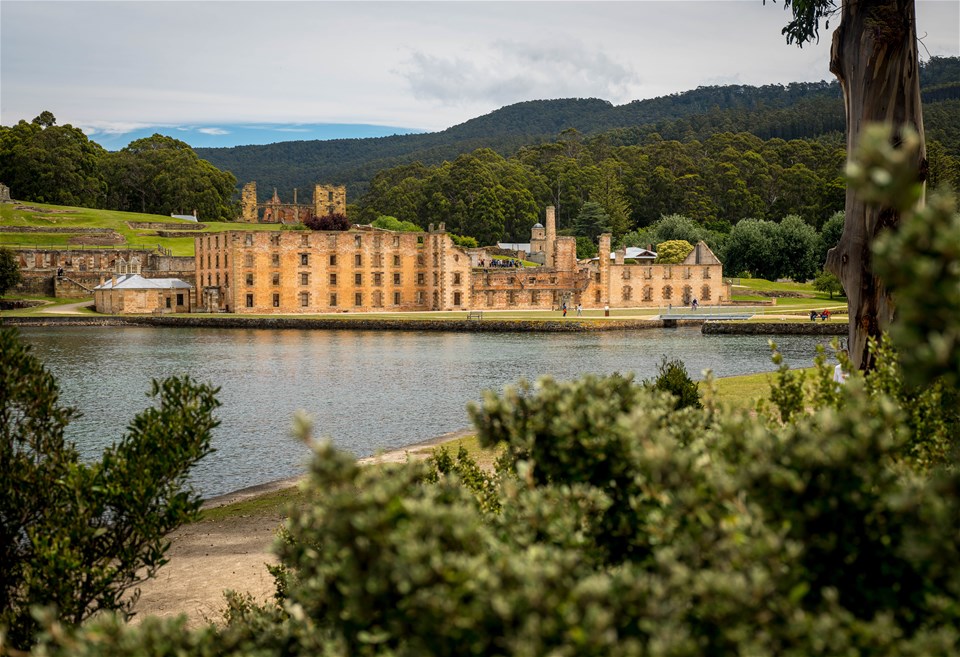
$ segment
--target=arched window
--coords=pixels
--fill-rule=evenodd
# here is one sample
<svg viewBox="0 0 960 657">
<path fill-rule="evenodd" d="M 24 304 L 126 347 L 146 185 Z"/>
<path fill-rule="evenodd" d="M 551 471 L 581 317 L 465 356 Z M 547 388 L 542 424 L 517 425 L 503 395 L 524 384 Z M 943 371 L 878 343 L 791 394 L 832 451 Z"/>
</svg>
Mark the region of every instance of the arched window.
<svg viewBox="0 0 960 657">
<path fill-rule="evenodd" d="M 693 296 L 692 287 L 688 285 L 683 287 L 683 296 L 682 301 L 684 305 L 691 303 Z"/>
<path fill-rule="evenodd" d="M 700 300 L 703 301 L 709 301 L 711 298 L 711 293 L 709 285 L 703 285 L 701 289 L 701 293 Z"/>
<path fill-rule="evenodd" d="M 663 299 L 668 301 L 671 300 L 672 296 L 672 287 L 668 285 L 663 288 Z"/>
<path fill-rule="evenodd" d="M 653 291 L 651 286 L 645 286 L 643 290 L 643 302 L 652 302 L 652 297 Z"/>
<path fill-rule="evenodd" d="M 632 296 L 632 290 L 631 286 L 624 286 L 622 292 L 622 297 L 624 301 L 630 301 Z"/>
</svg>

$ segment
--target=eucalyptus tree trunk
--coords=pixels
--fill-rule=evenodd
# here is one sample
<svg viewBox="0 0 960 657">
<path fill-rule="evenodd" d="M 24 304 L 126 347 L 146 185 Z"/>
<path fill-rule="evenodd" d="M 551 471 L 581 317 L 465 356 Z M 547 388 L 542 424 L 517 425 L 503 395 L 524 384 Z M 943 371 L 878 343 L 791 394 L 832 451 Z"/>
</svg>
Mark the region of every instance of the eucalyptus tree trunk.
<svg viewBox="0 0 960 657">
<path fill-rule="evenodd" d="M 876 122 L 892 124 L 896 136 L 904 125 L 911 125 L 921 137 L 919 170 L 921 181 L 925 180 L 927 169 L 926 152 L 924 146 L 915 14 L 915 0 L 843 0 L 840 24 L 833 36 L 830 69 L 838 77 L 844 96 L 846 117 L 848 161 L 855 154 L 865 124 Z M 870 369 L 874 364 L 867 351 L 867 337 L 878 337 L 893 318 L 894 306 L 889 294 L 881 282 L 872 272 L 870 246 L 877 233 L 884 228 L 896 229 L 900 220 L 899 214 L 891 208 L 868 206 L 849 186 L 846 193 L 844 230 L 837 246 L 827 253 L 826 269 L 840 278 L 848 300 L 850 315 L 848 349 L 852 363 L 861 369 Z"/>
</svg>

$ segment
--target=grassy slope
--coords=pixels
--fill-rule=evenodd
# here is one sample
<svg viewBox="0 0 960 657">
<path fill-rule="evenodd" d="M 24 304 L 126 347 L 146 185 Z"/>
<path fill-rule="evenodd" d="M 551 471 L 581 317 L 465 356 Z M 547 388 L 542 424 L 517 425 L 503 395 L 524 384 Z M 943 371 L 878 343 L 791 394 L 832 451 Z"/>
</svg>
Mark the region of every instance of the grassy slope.
<svg viewBox="0 0 960 657">
<path fill-rule="evenodd" d="M 190 222 L 172 218 L 167 216 L 96 209 L 68 207 L 34 203 L 20 204 L 0 204 L 0 226 L 30 226 L 42 228 L 110 228 L 125 237 L 126 244 L 115 248 L 138 248 L 153 249 L 159 246 L 170 249 L 174 255 L 189 256 L 194 255 L 194 241 L 192 237 L 164 238 L 157 236 L 154 230 L 131 228 L 127 222 L 148 222 L 169 224 L 171 230 L 177 230 L 184 226 L 189 230 Z M 71 233 L 0 233 L 0 246 L 67 247 Z M 216 233 L 230 230 L 278 230 L 278 226 L 214 222 L 205 224 L 206 228 L 196 234 Z M 114 248 L 87 246 L 85 248 Z M 17 209 L 18 205 L 29 209 Z"/>
</svg>

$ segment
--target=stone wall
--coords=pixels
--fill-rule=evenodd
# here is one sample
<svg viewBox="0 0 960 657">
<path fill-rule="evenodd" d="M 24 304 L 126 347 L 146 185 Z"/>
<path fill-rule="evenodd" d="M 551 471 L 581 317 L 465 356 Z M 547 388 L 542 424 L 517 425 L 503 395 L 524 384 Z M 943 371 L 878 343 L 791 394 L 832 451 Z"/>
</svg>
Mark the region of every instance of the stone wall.
<svg viewBox="0 0 960 657">
<path fill-rule="evenodd" d="M 702 331 L 705 334 L 761 335 L 803 335 L 848 336 L 848 330 L 847 323 L 829 322 L 749 322 L 713 321 L 704 323 Z"/>
<path fill-rule="evenodd" d="M 140 249 L 53 249 L 14 248 L 13 251 L 20 265 L 22 280 L 16 289 L 19 293 L 71 298 L 92 295 L 92 289 L 114 274 L 138 272 L 148 278 L 179 278 L 195 286 L 196 281 L 195 262 L 193 257 L 168 256 Z M 58 279 L 58 271 L 62 271 L 62 277 Z"/>
</svg>

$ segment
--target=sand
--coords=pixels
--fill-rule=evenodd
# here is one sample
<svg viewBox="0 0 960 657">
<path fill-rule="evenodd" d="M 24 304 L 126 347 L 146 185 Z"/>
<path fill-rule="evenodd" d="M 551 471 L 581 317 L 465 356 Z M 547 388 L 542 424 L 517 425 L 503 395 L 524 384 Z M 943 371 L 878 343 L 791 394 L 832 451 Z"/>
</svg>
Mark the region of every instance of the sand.
<svg viewBox="0 0 960 657">
<path fill-rule="evenodd" d="M 277 562 L 271 550 L 275 535 L 284 518 L 279 512 L 272 511 L 215 521 L 203 520 L 180 528 L 170 535 L 171 546 L 167 554 L 169 561 L 154 578 L 141 584 L 141 595 L 135 607 L 134 624 L 146 616 L 170 617 L 186 614 L 190 626 L 197 626 L 206 622 L 222 622 L 225 604 L 224 591 L 231 590 L 248 594 L 261 603 L 270 599 L 274 592 L 274 582 L 266 567 Z M 464 429 L 404 448 L 361 460 L 362 463 L 402 462 L 407 459 L 418 460 L 426 458 L 437 445 L 474 434 L 474 430 Z M 203 508 L 215 508 L 296 485 L 300 479 L 296 477 L 242 490 L 206 501 Z"/>
</svg>

